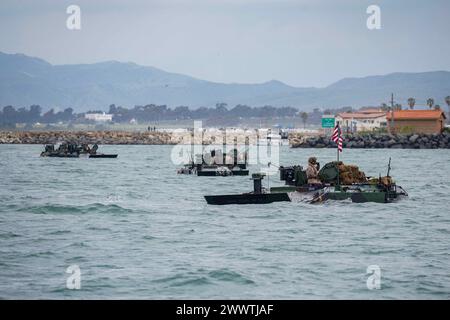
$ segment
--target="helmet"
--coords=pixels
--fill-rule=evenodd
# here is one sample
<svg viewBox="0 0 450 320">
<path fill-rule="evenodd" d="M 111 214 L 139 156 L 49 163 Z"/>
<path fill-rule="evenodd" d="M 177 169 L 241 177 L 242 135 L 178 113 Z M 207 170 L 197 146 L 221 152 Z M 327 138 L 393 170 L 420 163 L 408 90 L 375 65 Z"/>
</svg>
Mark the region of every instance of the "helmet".
<svg viewBox="0 0 450 320">
<path fill-rule="evenodd" d="M 317 162 L 317 158 L 315 157 L 311 157 L 308 159 L 308 163 L 312 164 L 316 164 Z"/>
</svg>

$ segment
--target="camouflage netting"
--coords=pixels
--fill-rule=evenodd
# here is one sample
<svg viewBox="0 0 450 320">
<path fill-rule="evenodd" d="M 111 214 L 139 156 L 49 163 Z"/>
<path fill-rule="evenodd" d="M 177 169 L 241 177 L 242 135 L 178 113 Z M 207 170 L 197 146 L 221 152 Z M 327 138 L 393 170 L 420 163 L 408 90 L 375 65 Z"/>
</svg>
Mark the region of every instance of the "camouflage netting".
<svg viewBox="0 0 450 320">
<path fill-rule="evenodd" d="M 345 184 L 362 183 L 367 182 L 367 180 L 366 176 L 364 172 L 359 170 L 359 167 L 355 165 L 346 165 L 341 162 L 339 162 L 338 167 L 339 168 L 339 172 L 340 184 L 342 184 L 347 185 Z"/>
<path fill-rule="evenodd" d="M 383 176 L 385 177 L 376 178 L 372 178 L 369 180 L 367 181 L 371 184 L 382 184 L 386 186 L 388 186 L 394 183 L 394 180 L 389 176 Z"/>
</svg>

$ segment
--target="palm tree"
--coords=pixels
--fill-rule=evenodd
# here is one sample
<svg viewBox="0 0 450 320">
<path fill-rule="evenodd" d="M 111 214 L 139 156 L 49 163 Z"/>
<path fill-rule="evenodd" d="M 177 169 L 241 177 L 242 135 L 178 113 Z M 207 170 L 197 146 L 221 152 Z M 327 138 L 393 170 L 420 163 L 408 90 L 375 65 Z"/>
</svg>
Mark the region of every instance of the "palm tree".
<svg viewBox="0 0 450 320">
<path fill-rule="evenodd" d="M 436 110 L 441 110 L 441 109 L 440 105 L 435 105 L 434 108 Z"/>
<path fill-rule="evenodd" d="M 410 97 L 407 101 L 408 101 L 408 104 L 411 110 L 414 109 L 415 102 L 416 102 L 414 98 Z"/>
<path fill-rule="evenodd" d="M 400 104 L 396 104 L 395 103 L 394 108 L 396 111 L 401 110 L 402 110 L 402 105 Z"/>
<path fill-rule="evenodd" d="M 433 108 L 434 103 L 434 99 L 432 98 L 428 98 L 427 100 L 427 104 L 431 110 L 432 106 Z"/>
<path fill-rule="evenodd" d="M 450 113 L 450 96 L 446 96 L 448 97 L 445 97 L 445 101 L 448 106 L 449 110 L 449 115 Z"/>
<path fill-rule="evenodd" d="M 450 96 L 447 96 L 445 99 L 445 101 L 449 108 L 450 110 Z"/>
<path fill-rule="evenodd" d="M 302 112 L 301 115 L 301 117 L 303 124 L 305 130 L 306 124 L 306 122 L 308 118 L 308 114 L 306 112 Z"/>
<path fill-rule="evenodd" d="M 449 112 L 449 116 L 447 120 L 448 122 L 450 119 L 450 96 L 446 96 L 445 99 L 445 101 L 448 106 Z"/>
</svg>

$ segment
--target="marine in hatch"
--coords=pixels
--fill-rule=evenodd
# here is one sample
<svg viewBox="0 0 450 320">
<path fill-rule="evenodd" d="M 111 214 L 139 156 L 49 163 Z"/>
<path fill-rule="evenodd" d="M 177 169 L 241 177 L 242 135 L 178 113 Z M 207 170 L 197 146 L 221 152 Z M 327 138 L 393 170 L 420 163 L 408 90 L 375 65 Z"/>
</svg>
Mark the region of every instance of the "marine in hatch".
<svg viewBox="0 0 450 320">
<path fill-rule="evenodd" d="M 94 154 L 94 155 L 96 154 L 98 149 L 98 145 L 96 144 L 94 144 L 92 148 L 90 150 L 90 154 Z"/>
<path fill-rule="evenodd" d="M 312 185 L 316 185 L 321 184 L 321 182 L 318 177 L 320 166 L 318 162 L 316 157 L 310 157 L 308 160 L 308 166 L 306 170 L 306 173 L 308 184 Z"/>
</svg>

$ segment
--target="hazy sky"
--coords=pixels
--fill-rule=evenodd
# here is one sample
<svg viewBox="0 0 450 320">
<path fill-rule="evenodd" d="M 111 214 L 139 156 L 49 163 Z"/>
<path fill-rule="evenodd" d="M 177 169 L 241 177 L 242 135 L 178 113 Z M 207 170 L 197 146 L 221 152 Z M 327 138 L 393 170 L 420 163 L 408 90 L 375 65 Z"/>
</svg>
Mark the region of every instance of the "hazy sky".
<svg viewBox="0 0 450 320">
<path fill-rule="evenodd" d="M 108 0 L 94 1 L 36 0 L 30 1 L 0 0 L 0 51 L 11 53 L 17 52 L 42 58 L 54 64 L 90 63 L 108 60 L 130 61 L 217 82 L 255 83 L 276 79 L 295 86 L 325 86 L 344 77 L 363 76 L 401 71 L 408 72 L 439 70 L 450 70 L 450 0 L 370 0 L 272 0 L 183 0 Z M 81 7 L 81 30 L 73 31 L 66 29 L 66 7 L 74 3 Z M 373 3 L 381 7 L 381 30 L 367 30 L 367 7 Z"/>
</svg>

